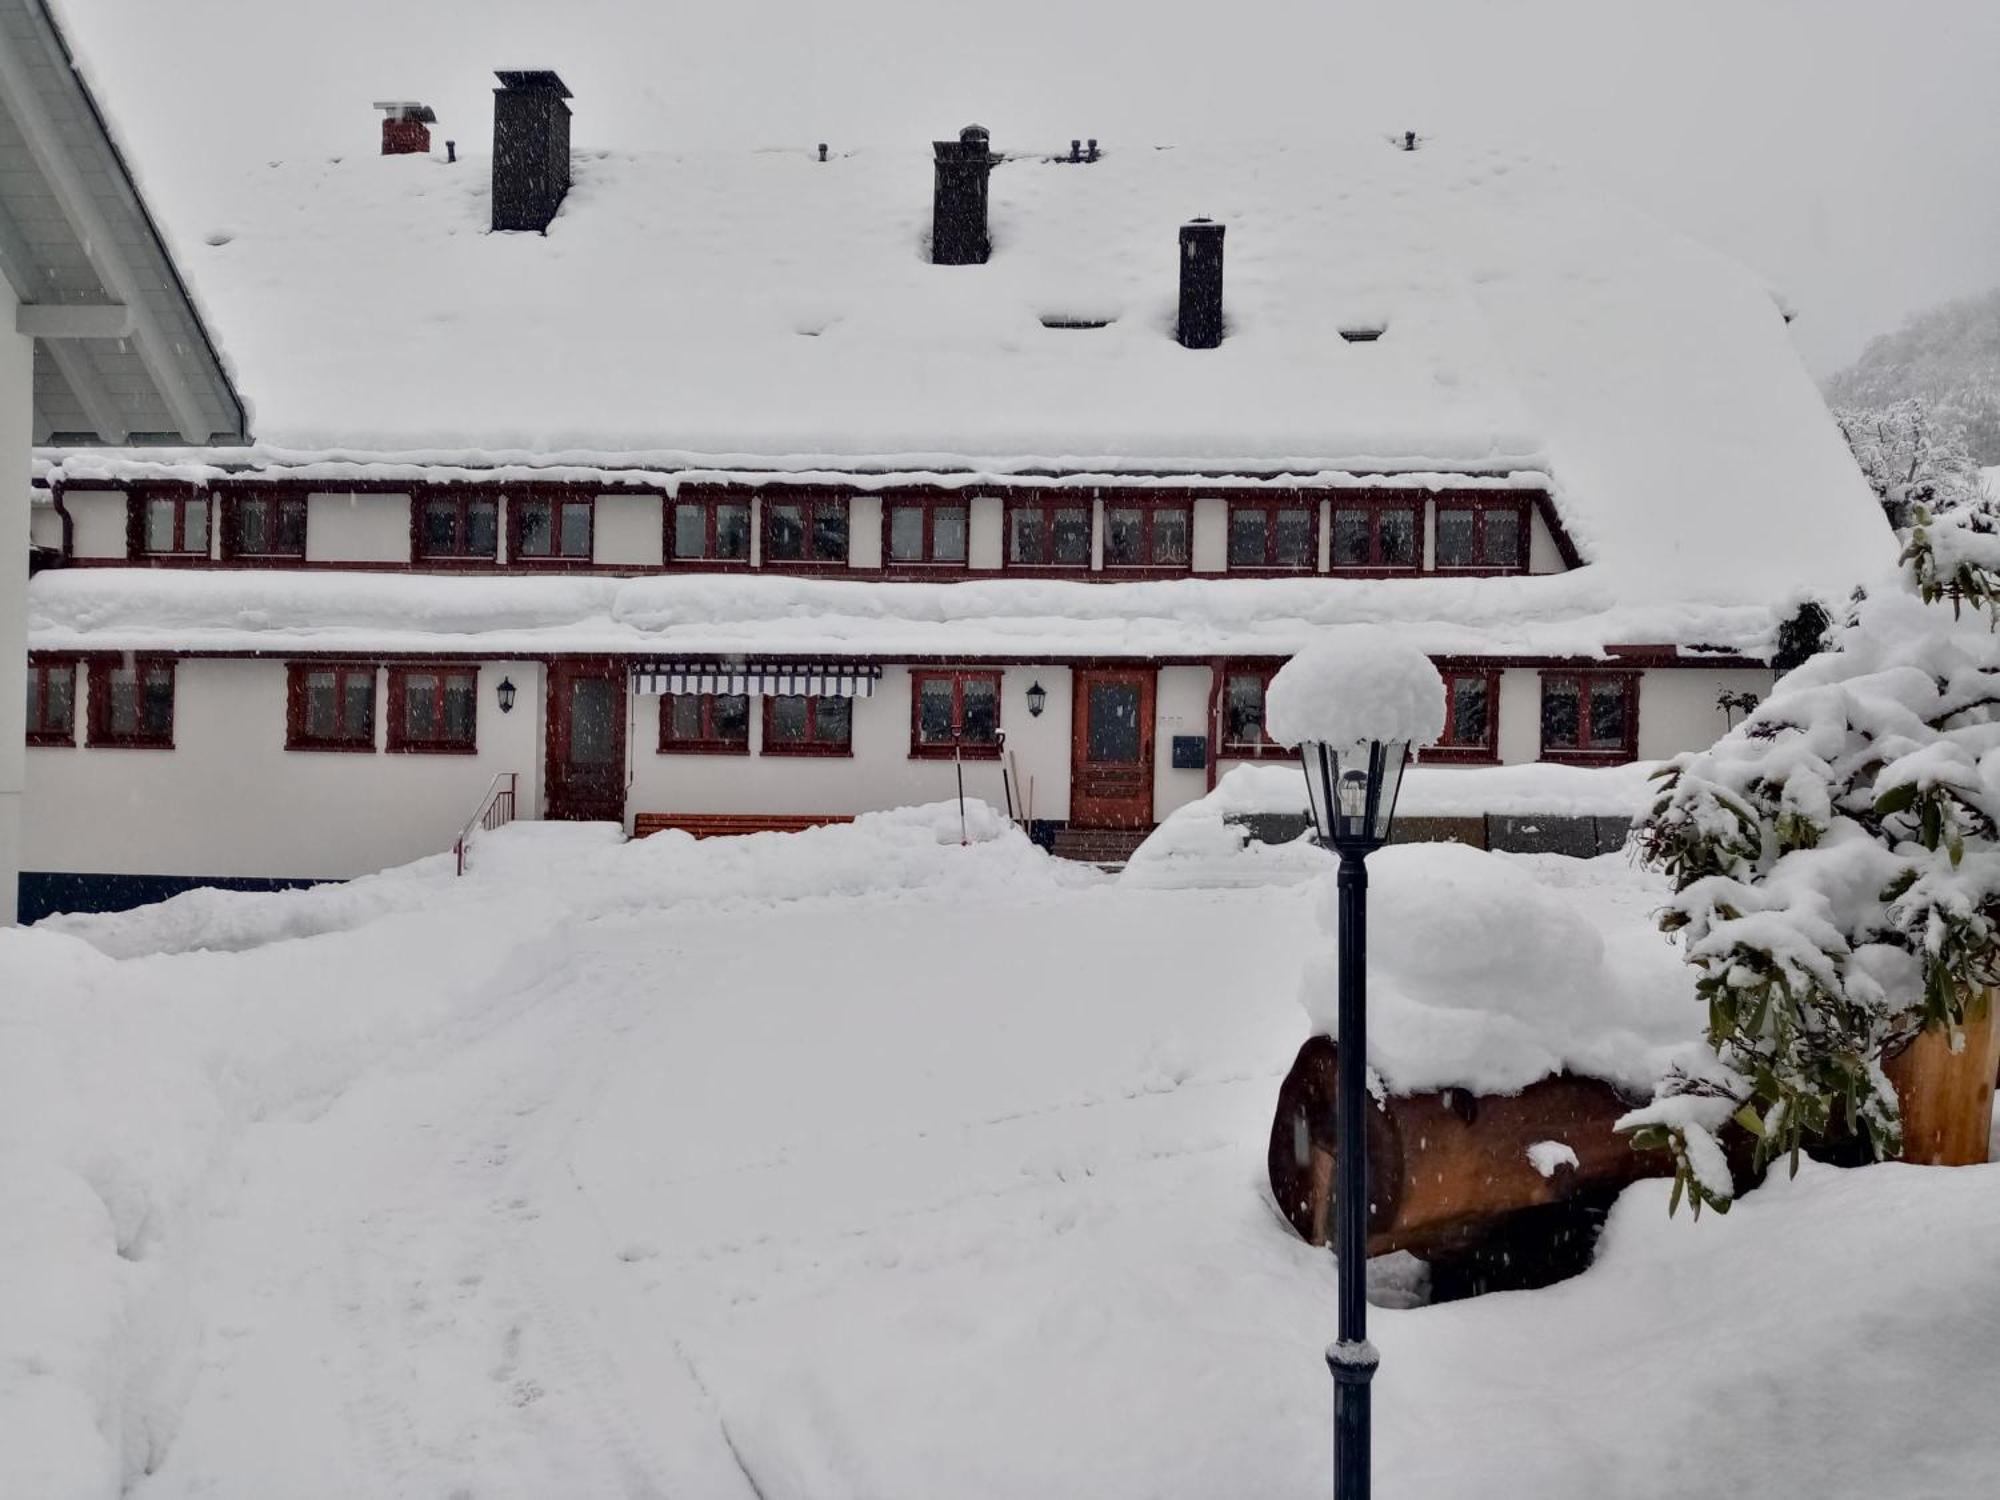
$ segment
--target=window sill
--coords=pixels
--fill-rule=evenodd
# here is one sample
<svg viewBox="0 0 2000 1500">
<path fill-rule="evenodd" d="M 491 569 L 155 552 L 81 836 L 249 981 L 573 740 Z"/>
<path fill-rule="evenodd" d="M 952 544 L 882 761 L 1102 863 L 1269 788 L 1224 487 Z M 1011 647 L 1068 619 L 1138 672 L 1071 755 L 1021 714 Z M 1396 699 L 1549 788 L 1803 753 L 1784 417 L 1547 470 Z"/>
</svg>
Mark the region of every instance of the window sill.
<svg viewBox="0 0 2000 1500">
<path fill-rule="evenodd" d="M 1242 577 L 1320 577 L 1316 564 L 1289 565 L 1249 564 L 1228 564 L 1219 576 Z"/>
<path fill-rule="evenodd" d="M 386 753 L 397 754 L 464 756 L 477 755 L 477 746 L 473 744 L 429 744 L 409 742 L 392 742 L 385 747 Z"/>
<path fill-rule="evenodd" d="M 307 560 L 304 552 L 265 553 L 228 552 L 219 560 L 222 565 L 250 568 L 255 567 L 283 567 L 303 565 Z"/>
<path fill-rule="evenodd" d="M 143 739 L 116 737 L 105 737 L 94 735 L 87 740 L 87 747 L 93 749 L 171 750 L 175 748 L 172 739 Z"/>
<path fill-rule="evenodd" d="M 914 744 L 910 747 L 909 758 L 915 760 L 952 761 L 958 760 L 997 761 L 1001 759 L 1002 751 L 998 745 L 975 745 L 961 746 L 946 744 Z"/>
<path fill-rule="evenodd" d="M 292 739 L 288 738 L 285 748 L 288 752 L 349 753 L 374 754 L 377 748 L 373 742 L 324 742 Z"/>
<path fill-rule="evenodd" d="M 802 574 L 838 575 L 853 572 L 868 573 L 876 570 L 853 568 L 848 561 L 804 560 L 789 560 L 765 558 L 759 567 L 763 571 Z"/>
<path fill-rule="evenodd" d="M 419 553 L 414 555 L 414 565 L 448 569 L 489 570 L 499 566 L 497 555 L 444 555 Z"/>
<path fill-rule="evenodd" d="M 1474 577 L 1519 576 L 1526 574 L 1528 570 L 1525 565 L 1456 565 L 1438 564 L 1433 569 L 1434 576 L 1461 576 Z"/>
<path fill-rule="evenodd" d="M 28 733 L 24 742 L 28 748 L 75 748 L 77 743 L 74 731 L 66 735 L 59 735 L 51 733 Z"/>
<path fill-rule="evenodd" d="M 1334 565 L 1329 567 L 1327 575 L 1331 577 L 1364 579 L 1385 578 L 1415 578 L 1424 576 L 1422 568 L 1415 564 L 1402 565 Z"/>
<path fill-rule="evenodd" d="M 1218 759 L 1270 760 L 1296 761 L 1300 759 L 1300 753 L 1297 749 L 1274 745 L 1224 744 L 1219 745 L 1216 753 Z"/>
<path fill-rule="evenodd" d="M 741 742 L 695 742 L 663 743 L 658 746 L 657 753 L 663 755 L 714 755 L 747 756 L 749 752 L 748 740 Z"/>
<path fill-rule="evenodd" d="M 1610 766 L 1630 763 L 1637 759 L 1636 750 L 1628 748 L 1611 750 L 1573 750 L 1544 748 L 1539 756 L 1542 763 L 1588 766 Z"/>
<path fill-rule="evenodd" d="M 852 758 L 852 746 L 833 746 L 809 744 L 771 744 L 767 742 L 761 749 L 761 754 L 765 756 L 812 758 Z"/>
<path fill-rule="evenodd" d="M 1500 760 L 1494 747 L 1441 745 L 1424 748 L 1417 753 L 1416 763 L 1420 765 L 1498 765 Z"/>
</svg>

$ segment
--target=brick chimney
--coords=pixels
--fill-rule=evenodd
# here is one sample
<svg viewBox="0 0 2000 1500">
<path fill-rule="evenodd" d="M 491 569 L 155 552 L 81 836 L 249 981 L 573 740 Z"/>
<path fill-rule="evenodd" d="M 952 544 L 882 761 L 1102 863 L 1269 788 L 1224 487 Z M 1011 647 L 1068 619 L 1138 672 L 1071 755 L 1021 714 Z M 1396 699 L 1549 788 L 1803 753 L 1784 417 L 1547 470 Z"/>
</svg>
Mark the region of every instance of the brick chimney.
<svg viewBox="0 0 2000 1500">
<path fill-rule="evenodd" d="M 573 96 L 554 71 L 498 71 L 501 87 L 495 90 L 494 139 L 492 170 L 492 230 L 545 232 L 570 188 L 570 110 L 564 101 Z"/>
<path fill-rule="evenodd" d="M 383 156 L 403 154 L 427 154 L 431 148 L 431 139 L 428 127 L 437 118 L 430 107 L 415 102 L 399 101 L 377 101 L 372 107 L 383 111 L 381 152 Z"/>
<path fill-rule="evenodd" d="M 1182 225 L 1179 236 L 1180 256 L 1180 293 L 1177 337 L 1189 349 L 1216 348 L 1223 338 L 1224 226 L 1201 217 Z"/>
<path fill-rule="evenodd" d="M 988 180 L 993 161 L 988 130 L 978 125 L 967 125 L 956 140 L 934 142 L 935 174 L 931 260 L 938 265 L 984 264 L 989 258 L 988 215 Z"/>
</svg>

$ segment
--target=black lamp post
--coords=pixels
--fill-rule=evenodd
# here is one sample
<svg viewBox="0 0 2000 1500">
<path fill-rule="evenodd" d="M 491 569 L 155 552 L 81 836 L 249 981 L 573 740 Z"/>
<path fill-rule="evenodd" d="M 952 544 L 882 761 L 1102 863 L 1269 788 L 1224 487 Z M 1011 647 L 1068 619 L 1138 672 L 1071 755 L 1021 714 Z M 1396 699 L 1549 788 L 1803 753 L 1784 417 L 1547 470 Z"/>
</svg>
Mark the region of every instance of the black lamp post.
<svg viewBox="0 0 2000 1500">
<path fill-rule="evenodd" d="M 1338 1337 L 1326 1354 L 1336 1385 L 1334 1461 L 1336 1500 L 1366 1500 L 1370 1492 L 1371 1384 L 1380 1358 L 1365 1334 L 1368 1195 L 1366 1148 L 1366 856 L 1387 841 L 1410 747 L 1408 740 L 1369 741 L 1347 746 L 1308 740 L 1300 746 L 1318 840 L 1338 853 L 1338 999 L 1335 1241 L 1338 1275 Z"/>
</svg>

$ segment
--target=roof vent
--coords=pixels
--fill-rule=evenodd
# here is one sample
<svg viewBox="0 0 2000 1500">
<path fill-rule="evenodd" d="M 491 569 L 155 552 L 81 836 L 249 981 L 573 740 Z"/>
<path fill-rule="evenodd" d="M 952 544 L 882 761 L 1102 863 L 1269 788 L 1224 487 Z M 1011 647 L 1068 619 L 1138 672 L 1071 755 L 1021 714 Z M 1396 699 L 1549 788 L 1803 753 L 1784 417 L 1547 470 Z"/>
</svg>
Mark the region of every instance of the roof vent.
<svg viewBox="0 0 2000 1500">
<path fill-rule="evenodd" d="M 377 101 L 371 106 L 384 112 L 382 124 L 381 154 L 385 156 L 403 154 L 427 154 L 432 146 L 428 125 L 436 121 L 435 111 L 421 103 L 406 101 Z"/>
<path fill-rule="evenodd" d="M 1386 330 L 1384 325 L 1376 324 L 1345 327 L 1339 328 L 1340 338 L 1349 343 L 1371 343 L 1378 340 Z"/>
<path fill-rule="evenodd" d="M 967 125 L 956 140 L 934 142 L 935 172 L 931 260 L 938 265 L 984 264 L 989 258 L 991 248 L 988 233 L 988 180 L 993 161 L 989 133 L 983 126 Z"/>
<path fill-rule="evenodd" d="M 1099 150 L 1097 138 L 1089 138 L 1087 144 L 1082 138 L 1071 139 L 1068 155 L 1054 160 L 1071 164 L 1094 163 L 1099 159 Z"/>
<path fill-rule="evenodd" d="M 1177 336 L 1180 343 L 1191 350 L 1217 348 L 1223 337 L 1224 241 L 1225 226 L 1199 217 L 1183 225 L 1180 231 L 1180 292 Z"/>
<path fill-rule="evenodd" d="M 554 71 L 498 71 L 501 88 L 495 90 L 494 141 L 492 172 L 492 230 L 545 232 L 570 188 L 570 111 L 564 101 L 573 96 Z"/>
</svg>

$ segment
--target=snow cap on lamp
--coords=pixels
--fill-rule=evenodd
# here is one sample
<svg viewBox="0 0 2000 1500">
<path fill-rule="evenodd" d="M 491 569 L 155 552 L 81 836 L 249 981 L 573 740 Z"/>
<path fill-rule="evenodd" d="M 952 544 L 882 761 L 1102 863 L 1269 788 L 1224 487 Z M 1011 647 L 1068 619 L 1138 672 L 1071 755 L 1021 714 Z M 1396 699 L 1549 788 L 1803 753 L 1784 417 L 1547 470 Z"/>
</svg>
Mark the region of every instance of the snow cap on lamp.
<svg viewBox="0 0 2000 1500">
<path fill-rule="evenodd" d="M 1445 690 L 1441 676 L 1427 655 L 1389 632 L 1375 627 L 1353 627 L 1327 633 L 1287 662 L 1272 679 L 1265 705 L 1266 730 L 1275 741 L 1292 748 L 1311 741 L 1344 748 L 1369 742 L 1404 742 L 1416 748 L 1437 743 L 1445 728 Z"/>
</svg>

